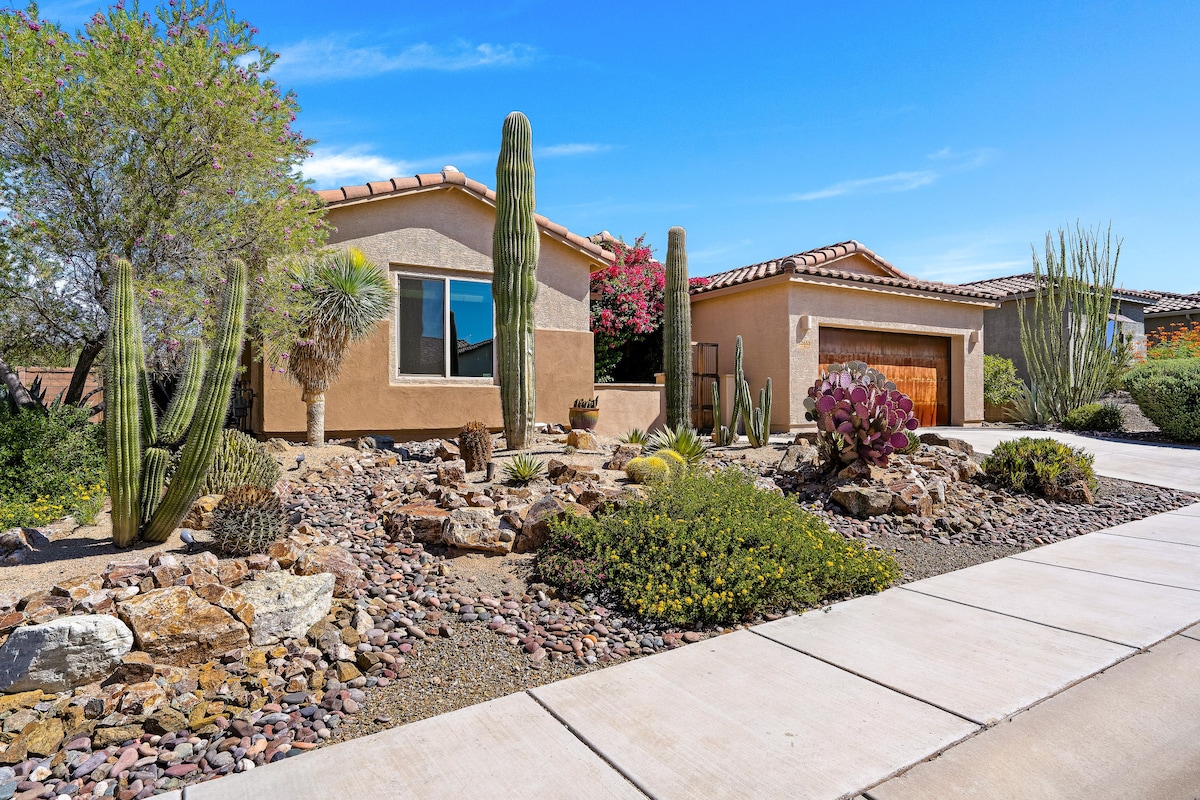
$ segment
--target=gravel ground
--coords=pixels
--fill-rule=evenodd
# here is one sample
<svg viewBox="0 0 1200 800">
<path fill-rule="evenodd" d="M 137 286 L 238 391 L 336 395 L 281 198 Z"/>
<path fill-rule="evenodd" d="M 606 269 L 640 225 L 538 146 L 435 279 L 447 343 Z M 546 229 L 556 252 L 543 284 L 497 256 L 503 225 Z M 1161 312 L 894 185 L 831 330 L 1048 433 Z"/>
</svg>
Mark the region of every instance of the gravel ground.
<svg viewBox="0 0 1200 800">
<path fill-rule="evenodd" d="M 910 540 L 894 541 L 894 537 L 884 537 L 875 543 L 882 550 L 892 555 L 902 570 L 901 583 L 907 583 L 972 566 L 1016 554 L 1032 548 L 1010 545 L 979 545 L 972 547 L 946 545 L 932 541 Z"/>
</svg>

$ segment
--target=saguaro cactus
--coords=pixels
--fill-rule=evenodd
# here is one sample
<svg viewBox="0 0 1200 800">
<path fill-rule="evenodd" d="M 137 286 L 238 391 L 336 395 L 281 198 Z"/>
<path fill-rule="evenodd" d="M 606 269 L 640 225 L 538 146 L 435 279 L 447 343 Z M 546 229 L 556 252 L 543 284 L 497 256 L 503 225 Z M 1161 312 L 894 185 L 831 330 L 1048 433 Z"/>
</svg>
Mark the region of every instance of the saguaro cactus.
<svg viewBox="0 0 1200 800">
<path fill-rule="evenodd" d="M 534 421 L 535 403 L 534 348 L 534 305 L 537 293 L 536 269 L 539 255 L 539 233 L 535 217 L 535 178 L 529 121 L 521 112 L 512 112 L 505 118 L 496 173 L 496 219 L 493 242 L 493 274 L 492 289 L 496 307 L 498 368 L 505 439 L 510 450 L 527 448 Z"/>
<path fill-rule="evenodd" d="M 106 429 L 110 491 L 112 496 L 114 544 L 123 547 L 133 544 L 147 516 L 153 514 L 141 535 L 148 541 L 164 542 L 186 514 L 195 499 L 220 437 L 239 357 L 244 329 L 246 269 L 238 260 L 231 263 L 220 316 L 211 368 L 200 381 L 206 355 L 199 343 L 189 346 L 183 378 L 160 426 L 145 387 L 145 359 L 130 263 L 119 259 L 113 262 L 115 277 L 110 297 L 106 389 Z M 169 448 L 187 432 L 187 438 L 179 464 L 165 496 L 158 502 L 171 456 Z"/>
<path fill-rule="evenodd" d="M 664 333 L 664 366 L 666 393 L 666 420 L 669 428 L 691 427 L 691 322 L 688 283 L 685 228 L 674 226 L 668 231 L 668 247 L 665 268 Z"/>
</svg>

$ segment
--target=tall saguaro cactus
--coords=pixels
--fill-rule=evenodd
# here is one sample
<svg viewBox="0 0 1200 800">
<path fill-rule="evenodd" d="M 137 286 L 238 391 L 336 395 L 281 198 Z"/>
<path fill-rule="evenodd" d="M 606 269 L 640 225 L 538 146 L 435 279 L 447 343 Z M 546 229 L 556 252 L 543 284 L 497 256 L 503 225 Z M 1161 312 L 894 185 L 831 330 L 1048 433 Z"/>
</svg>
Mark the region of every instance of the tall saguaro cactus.
<svg viewBox="0 0 1200 800">
<path fill-rule="evenodd" d="M 246 270 L 239 260 L 231 263 L 208 371 L 204 370 L 205 352 L 199 343 L 189 346 L 183 378 L 159 425 L 145 385 L 145 359 L 131 266 L 126 260 L 114 261 L 115 278 L 110 298 L 106 414 L 109 483 L 112 499 L 114 544 L 121 547 L 132 545 L 140 533 L 149 542 L 164 542 L 186 514 L 195 499 L 218 446 L 240 354 L 245 322 Z M 159 501 L 171 457 L 170 447 L 187 434 L 176 473 Z"/>
<path fill-rule="evenodd" d="M 493 271 L 492 290 L 496 308 L 498 367 L 505 439 L 510 449 L 524 449 L 528 445 L 534 422 L 535 404 L 534 345 L 534 306 L 537 293 L 536 271 L 539 254 L 539 233 L 535 217 L 535 177 L 529 121 L 521 112 L 512 112 L 505 118 L 496 173 L 496 218 L 493 241 Z"/>
<path fill-rule="evenodd" d="M 665 266 L 664 341 L 664 367 L 666 391 L 666 420 L 669 428 L 691 427 L 691 323 L 686 246 L 686 233 L 684 228 L 676 226 L 669 229 L 667 254 Z"/>
</svg>

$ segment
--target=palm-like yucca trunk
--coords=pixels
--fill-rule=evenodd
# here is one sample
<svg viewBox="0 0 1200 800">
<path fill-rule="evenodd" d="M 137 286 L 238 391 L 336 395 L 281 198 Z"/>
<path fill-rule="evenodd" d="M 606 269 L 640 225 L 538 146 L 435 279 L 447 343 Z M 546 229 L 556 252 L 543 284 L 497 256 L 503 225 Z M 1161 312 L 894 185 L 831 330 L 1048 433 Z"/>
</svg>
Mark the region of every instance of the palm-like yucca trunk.
<svg viewBox="0 0 1200 800">
<path fill-rule="evenodd" d="M 1112 246 L 1111 228 L 1104 231 L 1081 228 L 1077 223 L 1075 230 L 1059 229 L 1057 239 L 1047 233 L 1044 268 L 1035 250 L 1033 260 L 1036 291 L 1032 298 L 1019 302 L 1021 342 L 1031 383 L 1054 420 L 1060 421 L 1072 410 L 1097 399 L 1104 391 L 1108 380 L 1116 337 L 1108 338 L 1109 315 L 1120 311 L 1113 303 L 1113 289 L 1121 245 L 1120 239 Z"/>
</svg>

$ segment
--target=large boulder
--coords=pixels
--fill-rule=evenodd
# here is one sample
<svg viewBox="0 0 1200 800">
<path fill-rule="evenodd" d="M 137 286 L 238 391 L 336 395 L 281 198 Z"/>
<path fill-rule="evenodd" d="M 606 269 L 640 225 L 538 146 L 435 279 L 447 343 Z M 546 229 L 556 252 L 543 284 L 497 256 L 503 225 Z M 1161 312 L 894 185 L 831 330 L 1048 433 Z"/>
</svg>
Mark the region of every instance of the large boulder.
<svg viewBox="0 0 1200 800">
<path fill-rule="evenodd" d="M 946 437 L 934 432 L 923 432 L 918 436 L 921 443 L 932 446 L 944 447 L 956 452 L 962 453 L 968 456 L 973 456 L 975 451 L 972 445 L 965 441 L 958 439 Z"/>
<path fill-rule="evenodd" d="M 894 496 L 888 491 L 871 487 L 843 486 L 834 489 L 830 496 L 832 501 L 836 503 L 851 515 L 862 518 L 886 514 L 891 508 Z"/>
<path fill-rule="evenodd" d="M 547 495 L 534 504 L 526 513 L 522 527 L 516 543 L 516 552 L 521 553 L 536 551 L 544 545 L 549 538 L 551 522 L 565 514 L 572 514 L 580 516 L 591 516 L 587 507 L 577 503 L 565 502 L 551 495 Z"/>
<path fill-rule="evenodd" d="M 609 461 L 604 464 L 604 469 L 619 471 L 623 471 L 630 460 L 641 456 L 643 448 L 641 444 L 623 443 L 616 446 Z"/>
<path fill-rule="evenodd" d="M 443 542 L 450 546 L 465 550 L 471 550 L 503 555 L 512 551 L 515 535 L 511 529 L 501 526 L 501 520 L 489 509 L 484 509 L 464 507 L 455 509 L 450 512 L 443 530 Z"/>
<path fill-rule="evenodd" d="M 439 543 L 442 538 L 442 532 L 450 511 L 428 503 L 415 503 L 398 506 L 387 512 L 384 517 L 384 527 L 392 538 L 404 541 L 414 541 L 424 544 Z"/>
<path fill-rule="evenodd" d="M 348 550 L 337 545 L 325 545 L 312 548 L 304 553 L 296 563 L 294 571 L 300 575 L 316 575 L 322 573 L 332 573 L 336 578 L 335 594 L 340 597 L 350 597 L 363 579 L 363 571 Z"/>
<path fill-rule="evenodd" d="M 807 466 L 816 466 L 820 460 L 820 454 L 818 448 L 804 440 L 797 439 L 797 443 L 789 446 L 777 467 L 777 472 L 786 473 L 794 472 Z"/>
<path fill-rule="evenodd" d="M 83 615 L 59 618 L 43 624 L 16 628 L 0 650 L 0 692 L 21 692 L 39 689 L 49 692 L 63 692 L 107 676 L 133 647 L 134 635 L 119 619 L 108 615 Z"/>
<path fill-rule="evenodd" d="M 118 604 L 118 612 L 122 620 L 132 629 L 138 649 L 149 653 L 157 662 L 177 666 L 188 666 L 207 661 L 223 653 L 249 644 L 249 635 L 246 627 L 229 612 L 201 598 L 186 586 L 175 586 L 149 591 Z"/>
<path fill-rule="evenodd" d="M 250 630 L 252 645 L 263 646 L 288 638 L 297 638 L 328 615 L 332 607 L 336 578 L 331 572 L 304 576 L 271 571 L 245 583 L 240 588 L 240 592 L 254 609 L 253 620 Z"/>
</svg>

